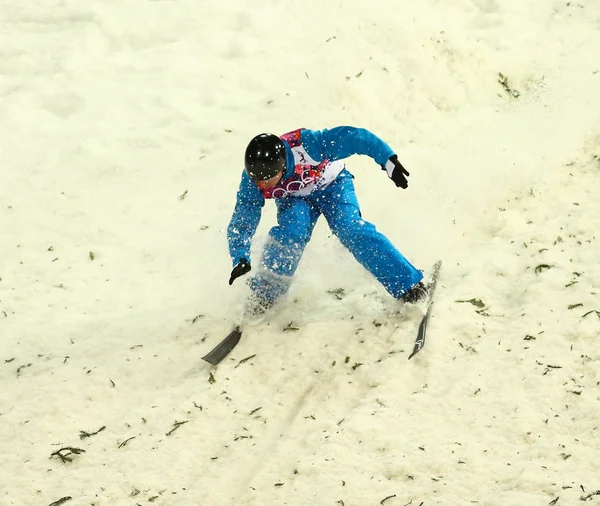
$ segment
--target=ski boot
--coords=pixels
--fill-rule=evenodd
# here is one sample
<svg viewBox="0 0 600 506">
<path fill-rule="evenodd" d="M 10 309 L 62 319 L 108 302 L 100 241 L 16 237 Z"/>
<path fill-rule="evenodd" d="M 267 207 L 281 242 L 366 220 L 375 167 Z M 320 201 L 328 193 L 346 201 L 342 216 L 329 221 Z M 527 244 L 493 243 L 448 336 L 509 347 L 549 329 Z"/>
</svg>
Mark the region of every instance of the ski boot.
<svg viewBox="0 0 600 506">
<path fill-rule="evenodd" d="M 420 281 L 412 287 L 399 299 L 406 303 L 415 304 L 419 303 L 425 300 L 427 296 L 429 291 L 427 286 L 421 281 Z"/>
</svg>

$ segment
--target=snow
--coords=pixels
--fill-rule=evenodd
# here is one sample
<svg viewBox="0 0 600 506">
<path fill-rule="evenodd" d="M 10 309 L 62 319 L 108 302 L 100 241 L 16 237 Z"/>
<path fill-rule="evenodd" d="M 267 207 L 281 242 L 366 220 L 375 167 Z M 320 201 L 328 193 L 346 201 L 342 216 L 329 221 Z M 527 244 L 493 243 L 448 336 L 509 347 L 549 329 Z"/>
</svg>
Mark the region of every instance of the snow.
<svg viewBox="0 0 600 506">
<path fill-rule="evenodd" d="M 600 227 L 600 5 L 597 1 L 557 2 L 479 0 L 406 2 L 342 0 L 338 2 L 131 1 L 24 0 L 0 3 L 0 456 L 0 505 L 343 505 L 499 505 L 600 503 L 600 274 L 597 233 Z M 444 261 L 426 347 L 410 362 L 419 310 L 399 307 L 319 223 L 289 295 L 262 324 L 247 328 L 238 347 L 214 370 L 199 359 L 233 328 L 246 290 L 242 282 L 227 286 L 231 266 L 225 237 L 248 139 L 263 131 L 282 133 L 302 126 L 319 129 L 343 124 L 366 127 L 390 143 L 411 174 L 409 190 L 398 190 L 366 156 L 349 159 L 365 218 L 377 225 L 417 266 L 427 271 L 439 257 Z M 274 218 L 273 206 L 267 206 L 253 249 L 255 259 Z"/>
</svg>

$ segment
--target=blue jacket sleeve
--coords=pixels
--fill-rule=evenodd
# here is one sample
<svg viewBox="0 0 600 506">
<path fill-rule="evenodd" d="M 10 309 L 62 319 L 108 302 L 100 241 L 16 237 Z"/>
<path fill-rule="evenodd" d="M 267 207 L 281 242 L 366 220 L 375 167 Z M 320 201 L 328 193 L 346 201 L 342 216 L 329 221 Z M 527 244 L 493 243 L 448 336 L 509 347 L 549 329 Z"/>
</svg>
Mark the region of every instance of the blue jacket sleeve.
<svg viewBox="0 0 600 506">
<path fill-rule="evenodd" d="M 241 180 L 237 194 L 235 208 L 231 219 L 227 229 L 227 236 L 230 254 L 234 267 L 242 257 L 250 261 L 250 254 L 251 240 L 255 233 L 261 218 L 262 211 L 265 201 L 257 186 L 251 180 L 244 171 Z"/>
<path fill-rule="evenodd" d="M 374 134 L 366 129 L 349 126 L 339 126 L 331 129 L 317 130 L 302 130 L 302 143 L 309 154 L 316 160 L 321 161 L 325 159 L 332 161 L 343 159 L 356 154 L 371 156 L 378 164 L 383 166 L 394 153 L 390 146 Z"/>
</svg>

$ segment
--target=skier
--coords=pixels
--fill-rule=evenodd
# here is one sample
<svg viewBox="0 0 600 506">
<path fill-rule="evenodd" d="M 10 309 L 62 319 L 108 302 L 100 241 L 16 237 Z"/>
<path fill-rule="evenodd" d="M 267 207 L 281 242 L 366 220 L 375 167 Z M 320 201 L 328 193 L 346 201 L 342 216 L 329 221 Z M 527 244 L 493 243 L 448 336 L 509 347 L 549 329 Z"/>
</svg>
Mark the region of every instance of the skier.
<svg viewBox="0 0 600 506">
<path fill-rule="evenodd" d="M 245 154 L 245 166 L 237 194 L 236 205 L 227 230 L 229 249 L 233 264 L 229 285 L 251 270 L 250 251 L 251 242 L 259 223 L 265 199 L 275 199 L 278 225 L 271 229 L 255 276 L 249 279 L 251 295 L 245 310 L 252 315 L 260 315 L 270 308 L 279 297 L 286 293 L 305 247 L 309 240 L 318 217 L 323 214 L 331 230 L 354 256 L 384 287 L 393 297 L 413 304 L 426 296 L 427 288 L 422 282 L 423 274 L 411 264 L 376 227 L 362 218 L 351 174 L 346 168 L 342 160 L 352 155 L 368 155 L 385 170 L 397 187 L 407 189 L 409 172 L 404 168 L 388 144 L 366 129 L 340 125 L 336 128 L 320 130 L 299 129 L 280 136 L 266 133 L 254 137 L 248 145 Z"/>
</svg>

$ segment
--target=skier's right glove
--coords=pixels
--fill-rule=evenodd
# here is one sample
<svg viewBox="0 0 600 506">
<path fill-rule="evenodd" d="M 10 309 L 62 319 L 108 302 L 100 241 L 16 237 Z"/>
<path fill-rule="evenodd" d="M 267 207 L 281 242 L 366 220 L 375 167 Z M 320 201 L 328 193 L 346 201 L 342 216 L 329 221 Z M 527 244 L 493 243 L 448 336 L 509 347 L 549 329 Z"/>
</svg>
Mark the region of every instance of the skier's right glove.
<svg viewBox="0 0 600 506">
<path fill-rule="evenodd" d="M 410 174 L 402 165 L 398 160 L 397 155 L 394 154 L 388 159 L 386 163 L 383 167 L 392 181 L 395 183 L 396 187 L 400 187 L 404 189 L 408 188 L 408 182 L 407 178 Z"/>
<path fill-rule="evenodd" d="M 229 281 L 230 286 L 238 277 L 242 276 L 247 273 L 251 270 L 251 265 L 249 261 L 245 258 L 241 258 L 233 269 Z"/>
</svg>

